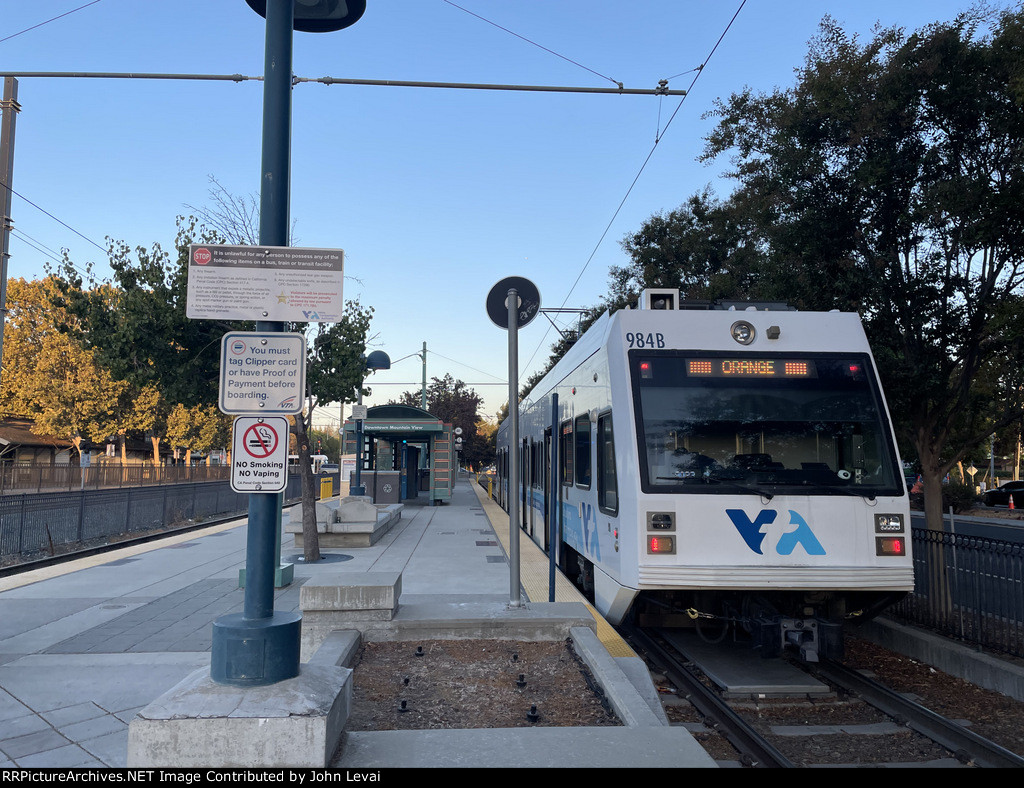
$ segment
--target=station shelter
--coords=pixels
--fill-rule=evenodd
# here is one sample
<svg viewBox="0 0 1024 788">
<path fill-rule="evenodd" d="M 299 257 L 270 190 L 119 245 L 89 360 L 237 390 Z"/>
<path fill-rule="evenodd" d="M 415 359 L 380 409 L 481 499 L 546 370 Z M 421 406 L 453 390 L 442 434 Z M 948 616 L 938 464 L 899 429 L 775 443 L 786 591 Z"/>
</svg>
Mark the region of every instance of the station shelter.
<svg viewBox="0 0 1024 788">
<path fill-rule="evenodd" d="M 374 503 L 397 503 L 427 495 L 432 506 L 450 500 L 456 476 L 456 444 L 452 424 L 445 423 L 425 410 L 409 405 L 389 404 L 369 408 L 362 427 L 363 435 L 361 482 Z M 344 424 L 345 454 L 356 454 L 356 421 L 350 418 Z M 354 472 L 349 479 L 354 486 Z"/>
</svg>

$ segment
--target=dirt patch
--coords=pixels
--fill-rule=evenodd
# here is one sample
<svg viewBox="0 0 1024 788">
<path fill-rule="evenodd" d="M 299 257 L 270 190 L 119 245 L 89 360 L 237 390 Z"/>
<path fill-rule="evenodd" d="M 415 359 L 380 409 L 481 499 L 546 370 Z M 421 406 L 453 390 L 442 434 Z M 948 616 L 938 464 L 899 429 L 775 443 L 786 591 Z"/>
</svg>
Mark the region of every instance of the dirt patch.
<svg viewBox="0 0 1024 788">
<path fill-rule="evenodd" d="M 610 709 L 603 693 L 568 641 L 544 642 L 521 642 L 486 640 L 364 643 L 353 673 L 353 706 L 346 728 L 353 731 L 494 728 L 538 726 L 557 727 L 622 725 Z"/>
<path fill-rule="evenodd" d="M 966 516 L 995 519 L 1024 520 L 1024 509 L 992 508 L 984 506 L 978 506 L 964 511 L 954 516 Z"/>
</svg>

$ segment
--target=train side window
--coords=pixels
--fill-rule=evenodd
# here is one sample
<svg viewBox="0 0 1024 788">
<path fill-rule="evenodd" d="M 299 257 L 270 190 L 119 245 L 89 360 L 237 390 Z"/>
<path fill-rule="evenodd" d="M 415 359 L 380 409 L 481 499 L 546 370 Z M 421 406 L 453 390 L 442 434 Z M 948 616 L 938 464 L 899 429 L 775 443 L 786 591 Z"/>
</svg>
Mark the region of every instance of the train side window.
<svg viewBox="0 0 1024 788">
<path fill-rule="evenodd" d="M 611 413 L 607 412 L 598 416 L 597 429 L 597 466 L 598 502 L 600 511 L 613 515 L 617 514 L 618 507 L 617 490 L 617 479 L 614 450 L 614 440 Z"/>
<path fill-rule="evenodd" d="M 589 489 L 591 485 L 591 423 L 589 415 L 584 415 L 576 418 L 575 423 L 575 481 L 577 486 Z"/>
<path fill-rule="evenodd" d="M 574 456 L 573 443 L 573 431 L 572 422 L 566 421 L 561 426 L 559 440 L 559 449 L 561 477 L 561 484 L 568 486 L 573 484 L 573 460 Z"/>
</svg>

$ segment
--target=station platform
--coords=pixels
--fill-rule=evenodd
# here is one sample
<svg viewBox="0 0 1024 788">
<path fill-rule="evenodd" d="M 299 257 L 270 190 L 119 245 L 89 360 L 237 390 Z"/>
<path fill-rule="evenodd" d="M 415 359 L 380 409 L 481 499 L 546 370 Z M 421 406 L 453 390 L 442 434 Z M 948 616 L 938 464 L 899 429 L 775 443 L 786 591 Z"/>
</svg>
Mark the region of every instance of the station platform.
<svg viewBox="0 0 1024 788">
<path fill-rule="evenodd" d="M 243 518 L 186 534 L 0 578 L 0 768 L 126 767 L 129 724 L 138 712 L 201 668 L 209 669 L 214 619 L 243 608 L 238 572 L 245 566 L 246 522 Z M 282 563 L 293 564 L 294 581 L 275 592 L 275 610 L 298 611 L 302 584 L 332 573 L 401 573 L 400 613 L 408 618 L 455 605 L 470 611 L 486 607 L 492 628 L 521 616 L 523 608 L 543 617 L 549 598 L 547 557 L 524 535 L 520 541 L 522 601 L 510 605 L 508 516 L 473 482 L 461 478 L 448 505 L 431 506 L 426 502 L 408 501 L 400 522 L 373 546 L 323 550 L 324 560 L 307 566 L 289 534 L 282 539 Z M 667 725 L 651 682 L 639 659 L 561 575 L 556 576 L 555 604 L 576 603 L 596 621 L 595 632 L 605 672 L 597 677 L 604 690 L 626 704 L 621 727 L 352 732 L 330 765 L 337 768 L 370 769 L 397 767 L 712 767 L 716 765 L 683 727 Z"/>
</svg>

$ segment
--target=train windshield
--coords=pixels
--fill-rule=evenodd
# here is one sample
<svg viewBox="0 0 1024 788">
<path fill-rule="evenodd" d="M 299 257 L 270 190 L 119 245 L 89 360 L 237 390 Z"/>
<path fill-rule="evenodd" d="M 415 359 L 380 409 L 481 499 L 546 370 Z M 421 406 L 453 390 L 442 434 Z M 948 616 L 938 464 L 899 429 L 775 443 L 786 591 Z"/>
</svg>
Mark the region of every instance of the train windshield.
<svg viewBox="0 0 1024 788">
<path fill-rule="evenodd" d="M 736 355 L 681 351 L 632 351 L 630 361 L 639 441 L 642 487 L 645 492 L 735 492 L 823 494 L 898 495 L 904 492 L 887 420 L 867 354 L 823 355 Z"/>
</svg>

